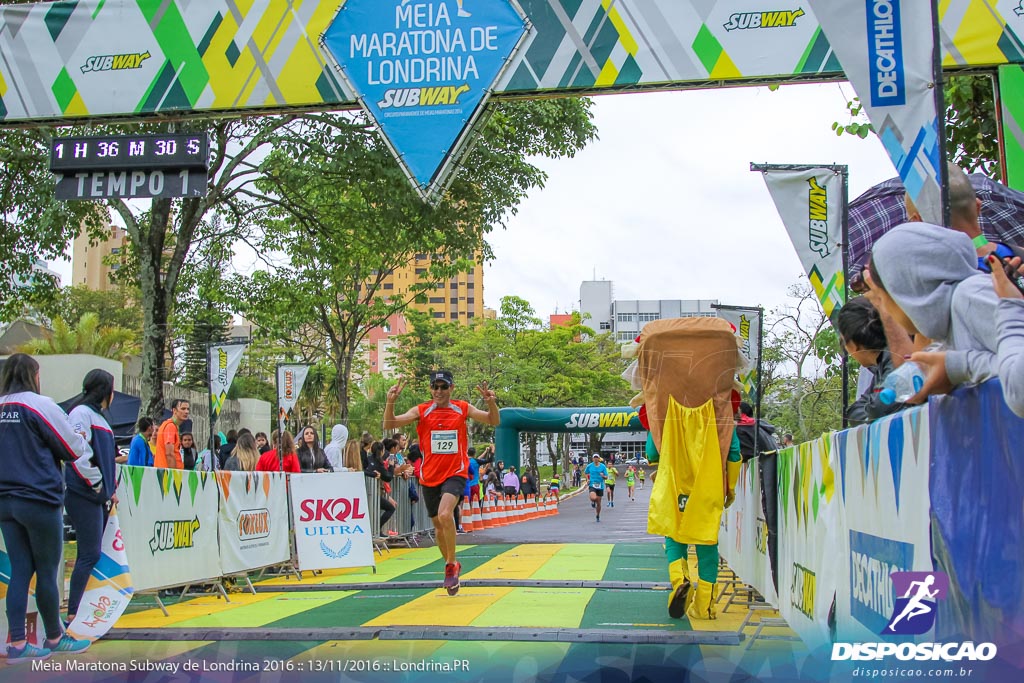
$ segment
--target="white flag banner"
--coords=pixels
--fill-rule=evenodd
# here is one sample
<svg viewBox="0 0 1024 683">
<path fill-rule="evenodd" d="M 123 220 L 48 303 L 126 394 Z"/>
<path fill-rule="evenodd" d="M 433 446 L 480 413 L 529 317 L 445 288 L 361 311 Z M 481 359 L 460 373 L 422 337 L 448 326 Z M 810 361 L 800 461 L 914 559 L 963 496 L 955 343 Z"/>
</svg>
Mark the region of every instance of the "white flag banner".
<svg viewBox="0 0 1024 683">
<path fill-rule="evenodd" d="M 92 570 L 75 619 L 68 627 L 68 633 L 76 638 L 94 640 L 101 638 L 109 631 L 128 607 L 134 592 L 123 536 L 115 509 L 109 516 L 102 539 L 100 559 Z"/>
<path fill-rule="evenodd" d="M 208 368 L 211 403 L 214 420 L 218 417 L 246 348 L 248 344 L 227 344 L 225 345 L 214 345 L 209 348 Z"/>
<path fill-rule="evenodd" d="M 940 138 L 935 98 L 933 15 L 933 0 L 809 0 L 810 6 L 905 186 L 925 221 L 942 225 L 941 191 L 942 142 Z"/>
<path fill-rule="evenodd" d="M 759 343 L 762 322 L 760 310 L 755 308 L 727 307 L 718 306 L 716 310 L 719 317 L 727 321 L 735 328 L 735 332 L 741 341 L 740 349 L 750 363 L 747 369 L 739 373 L 739 379 L 748 393 L 752 392 L 756 388 L 757 378 L 757 368 L 759 357 Z"/>
<path fill-rule="evenodd" d="M 844 202 L 844 178 L 834 168 L 814 167 L 798 170 L 775 169 L 768 167 L 762 170 L 767 187 L 814 290 L 827 316 L 831 317 L 845 302 L 845 278 L 843 266 L 842 233 L 842 210 Z"/>
<path fill-rule="evenodd" d="M 298 563 L 301 570 L 375 566 L 365 480 L 363 473 L 338 473 L 292 474 L 289 479 Z"/>
<path fill-rule="evenodd" d="M 295 406 L 309 371 L 309 365 L 277 365 L 277 381 L 279 412 L 279 420 L 283 420 Z"/>
<path fill-rule="evenodd" d="M 215 474 L 221 492 L 219 518 L 219 545 L 222 570 L 226 575 L 286 562 L 290 556 L 286 474 L 278 472 L 242 472 L 220 471 Z"/>
</svg>

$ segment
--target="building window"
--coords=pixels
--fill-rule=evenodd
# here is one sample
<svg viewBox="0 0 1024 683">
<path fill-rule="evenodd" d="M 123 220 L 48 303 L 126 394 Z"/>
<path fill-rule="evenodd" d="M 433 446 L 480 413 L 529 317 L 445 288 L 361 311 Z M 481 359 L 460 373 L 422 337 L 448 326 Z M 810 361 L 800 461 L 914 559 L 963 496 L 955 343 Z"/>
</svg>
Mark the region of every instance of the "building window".
<svg viewBox="0 0 1024 683">
<path fill-rule="evenodd" d="M 434 304 L 439 304 L 444 303 L 444 298 L 442 297 L 430 297 L 429 299 L 429 303 Z"/>
<path fill-rule="evenodd" d="M 621 331 L 617 333 L 617 341 L 622 342 L 627 342 L 632 340 L 635 336 L 633 332 L 621 332 Z"/>
<path fill-rule="evenodd" d="M 467 304 L 469 304 L 471 305 L 475 303 L 475 298 L 473 297 L 468 297 L 467 300 Z"/>
<path fill-rule="evenodd" d="M 433 315 L 434 318 L 444 318 L 445 316 L 443 312 L 434 312 Z"/>
<path fill-rule="evenodd" d="M 466 317 L 468 318 L 472 318 L 474 317 L 474 313 L 471 311 L 469 312 L 467 312 Z"/>
<path fill-rule="evenodd" d="M 456 312 L 451 312 L 450 317 L 452 319 L 457 319 L 458 317 L 458 313 Z"/>
<path fill-rule="evenodd" d="M 418 276 L 422 275 L 426 272 L 426 268 L 416 268 L 414 273 Z"/>
<path fill-rule="evenodd" d="M 117 247 L 115 247 L 111 249 L 111 254 L 116 255 L 120 253 L 121 249 Z"/>
<path fill-rule="evenodd" d="M 638 321 L 643 323 L 644 322 L 649 322 L 661 319 L 660 318 L 660 313 L 638 313 Z"/>
<path fill-rule="evenodd" d="M 454 282 L 450 284 L 450 289 L 457 290 L 458 288 L 458 284 Z"/>
<path fill-rule="evenodd" d="M 635 313 L 617 313 L 617 322 L 621 323 L 628 322 L 635 322 Z"/>
<path fill-rule="evenodd" d="M 609 322 L 601 322 L 598 328 L 602 331 L 610 331 L 611 329 L 611 323 Z"/>
<path fill-rule="evenodd" d="M 417 261 L 421 261 L 426 260 L 426 254 L 424 253 L 419 253 L 415 254 L 415 260 Z"/>
<path fill-rule="evenodd" d="M 472 290 L 474 289 L 474 282 L 471 280 L 470 280 L 467 285 L 467 289 Z"/>
<path fill-rule="evenodd" d="M 458 302 L 458 297 L 451 297 L 450 299 L 450 303 L 453 304 L 457 304 Z"/>
<path fill-rule="evenodd" d="M 383 289 L 386 290 L 392 290 L 395 288 L 394 287 L 393 283 L 383 283 Z"/>
</svg>

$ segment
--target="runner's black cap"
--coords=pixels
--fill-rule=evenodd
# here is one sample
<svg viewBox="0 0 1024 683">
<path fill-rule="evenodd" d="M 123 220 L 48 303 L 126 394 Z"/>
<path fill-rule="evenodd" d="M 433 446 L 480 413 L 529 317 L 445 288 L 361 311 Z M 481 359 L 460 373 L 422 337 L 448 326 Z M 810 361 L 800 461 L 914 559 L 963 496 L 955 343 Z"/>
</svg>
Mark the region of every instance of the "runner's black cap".
<svg viewBox="0 0 1024 683">
<path fill-rule="evenodd" d="M 430 373 L 430 383 L 432 384 L 437 381 L 442 381 L 452 385 L 454 384 L 452 373 L 448 370 L 437 370 Z"/>
</svg>

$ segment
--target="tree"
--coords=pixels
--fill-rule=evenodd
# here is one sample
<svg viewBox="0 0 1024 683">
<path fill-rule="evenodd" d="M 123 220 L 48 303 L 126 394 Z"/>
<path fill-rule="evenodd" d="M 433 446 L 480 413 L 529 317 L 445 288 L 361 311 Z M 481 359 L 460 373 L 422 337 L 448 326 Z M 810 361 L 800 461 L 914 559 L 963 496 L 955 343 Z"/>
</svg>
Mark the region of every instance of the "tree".
<svg viewBox="0 0 1024 683">
<path fill-rule="evenodd" d="M 135 332 L 137 337 L 142 333 L 142 315 L 138 292 L 129 287 L 117 286 L 108 290 L 93 290 L 83 286 L 62 287 L 51 300 L 45 304 L 41 311 L 43 317 L 49 319 L 60 318 L 66 321 L 77 321 L 88 312 L 97 315 L 99 328 L 122 328 Z"/>
<path fill-rule="evenodd" d="M 122 361 L 137 352 L 137 335 L 133 329 L 101 327 L 96 313 L 85 313 L 77 321 L 73 328 L 59 317 L 54 319 L 52 333 L 43 339 L 35 339 L 23 345 L 19 350 L 25 353 L 41 355 L 66 354 L 89 354 Z"/>
<path fill-rule="evenodd" d="M 264 253 L 281 252 L 287 261 L 272 270 L 234 281 L 235 302 L 248 318 L 271 331 L 310 360 L 326 359 L 338 369 L 337 400 L 343 422 L 347 417 L 353 368 L 360 346 L 372 328 L 380 326 L 437 284 L 465 270 L 474 260 L 488 257 L 484 235 L 513 212 L 529 188 L 544 184 L 545 174 L 527 161 L 527 157 L 572 155 L 595 135 L 587 100 L 568 99 L 499 104 L 462 170 L 438 207 L 423 204 L 379 137 L 356 125 L 341 125 L 339 117 L 327 115 L 295 123 L 262 165 L 258 193 L 246 190 L 253 201 L 263 202 Z M 385 278 L 396 269 L 415 262 L 415 254 L 431 254 L 424 279 L 401 293 L 384 289 Z M 362 117 L 348 116 L 343 121 L 360 122 Z"/>
</svg>

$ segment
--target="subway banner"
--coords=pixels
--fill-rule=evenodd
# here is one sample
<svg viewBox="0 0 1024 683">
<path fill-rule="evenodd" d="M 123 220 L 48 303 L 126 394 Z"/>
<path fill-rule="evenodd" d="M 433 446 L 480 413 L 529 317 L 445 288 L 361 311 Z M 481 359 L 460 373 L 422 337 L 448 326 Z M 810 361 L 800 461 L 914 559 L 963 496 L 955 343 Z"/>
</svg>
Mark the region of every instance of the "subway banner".
<svg viewBox="0 0 1024 683">
<path fill-rule="evenodd" d="M 941 191 L 944 161 L 939 126 L 939 108 L 936 101 L 938 76 L 935 44 L 932 28 L 935 22 L 932 0 L 859 0 L 843 2 L 832 0 L 808 0 L 878 136 L 891 159 L 908 193 L 927 222 L 944 226 Z"/>
<path fill-rule="evenodd" d="M 749 367 L 738 374 L 741 383 L 748 394 L 755 393 L 757 386 L 757 375 L 762 327 L 762 312 L 760 308 L 748 307 L 715 306 L 718 317 L 723 318 L 733 326 L 741 342 L 741 350 L 743 354 L 750 362 Z"/>
<path fill-rule="evenodd" d="M 929 519 L 929 415 L 927 406 L 901 412 L 834 435 L 841 477 L 840 492 L 847 515 L 843 553 L 839 553 L 839 589 L 836 596 L 837 635 L 840 641 L 877 642 L 893 617 L 898 588 L 890 577 L 893 572 L 932 571 Z M 931 640 L 923 634 L 918 639 Z"/>
<path fill-rule="evenodd" d="M 293 474 L 289 480 L 299 570 L 310 570 L 375 566 L 365 480 L 363 473 L 339 473 Z"/>
<path fill-rule="evenodd" d="M 240 344 L 223 344 L 210 346 L 208 352 L 208 381 L 210 389 L 211 410 L 214 420 L 218 418 L 247 345 L 245 342 Z"/>
<path fill-rule="evenodd" d="M 344 38 L 342 0 L 300 3 L 286 0 L 241 3 L 222 0 L 80 0 L 9 5 L 0 9 L 0 120 L 74 121 L 95 117 L 143 117 L 155 120 L 167 112 L 222 112 L 357 108 L 359 98 L 332 63 L 332 54 L 347 72 L 361 67 L 339 59 L 355 50 L 362 61 L 366 84 L 386 88 L 461 87 L 484 71 L 467 66 L 474 44 L 493 44 L 482 17 L 491 16 L 493 0 L 371 0 L 376 20 L 390 20 L 393 27 L 355 26 L 347 44 L 325 50 L 320 41 L 330 35 Z M 857 31 L 865 36 L 864 3 L 806 3 L 771 0 L 631 0 L 608 1 L 551 0 L 547 2 L 520 2 L 531 28 L 526 40 L 508 57 L 508 67 L 494 89 L 496 95 L 595 93 L 635 89 L 697 87 L 745 82 L 833 79 L 841 76 L 841 66 L 811 7 L 859 5 L 862 22 Z M 940 16 L 945 68 L 989 67 L 1024 62 L 1020 49 L 1024 28 L 1018 0 L 943 3 Z M 916 5 L 930 6 L 931 2 L 900 2 L 906 24 Z M 380 63 L 394 62 L 390 71 L 365 71 L 367 62 Z M 461 21 L 484 32 L 456 34 Z"/>
<path fill-rule="evenodd" d="M 217 521 L 218 497 L 216 481 L 212 473 L 143 467 L 121 466 L 120 481 L 117 489 L 119 518 L 125 539 L 139 539 L 136 543 L 126 542 L 125 547 L 136 591 L 141 591 L 213 580 L 221 576 L 219 556 L 214 550 L 218 543 Z"/>
<path fill-rule="evenodd" d="M 830 643 L 828 617 L 839 580 L 839 566 L 843 564 L 846 518 L 837 487 L 838 455 L 833 443 L 834 434 L 827 434 L 813 441 L 782 450 L 778 455 L 779 527 L 778 532 L 779 582 L 779 611 L 788 624 L 812 650 Z"/>
<path fill-rule="evenodd" d="M 767 528 L 762 508 L 759 472 L 759 457 L 742 463 L 734 503 L 723 512 L 719 542 L 719 551 L 729 566 L 742 580 L 760 593 L 768 603 L 778 607 L 778 599 L 772 580 L 770 562 L 767 551 Z"/>
<path fill-rule="evenodd" d="M 219 540 L 221 567 L 223 574 L 234 574 L 285 562 L 290 558 L 286 474 L 277 472 L 235 472 L 222 470 L 215 474 L 220 491 L 219 526 Z"/>
<path fill-rule="evenodd" d="M 134 589 L 128 563 L 124 540 L 116 510 L 109 515 L 103 535 L 100 558 L 90 575 L 74 621 L 68 627 L 68 633 L 74 638 L 94 640 L 101 638 L 110 630 L 127 608 L 133 596 Z"/>
<path fill-rule="evenodd" d="M 762 172 L 766 185 L 813 288 L 824 311 L 830 318 L 844 305 L 846 288 L 843 255 L 843 211 L 846 203 L 844 174 L 836 170 L 844 167 L 790 167 L 768 165 L 751 167 Z"/>
</svg>

